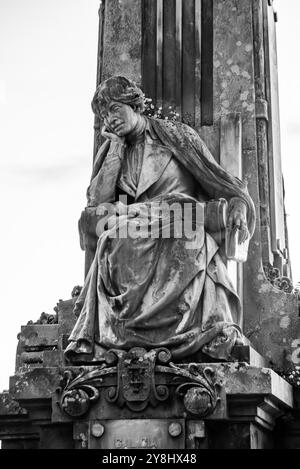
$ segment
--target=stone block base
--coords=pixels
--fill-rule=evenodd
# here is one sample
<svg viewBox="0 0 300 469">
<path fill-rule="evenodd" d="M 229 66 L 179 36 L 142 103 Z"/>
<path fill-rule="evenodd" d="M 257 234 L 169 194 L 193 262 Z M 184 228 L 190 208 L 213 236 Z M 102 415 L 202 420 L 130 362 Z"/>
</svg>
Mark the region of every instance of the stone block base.
<svg viewBox="0 0 300 469">
<path fill-rule="evenodd" d="M 287 382 L 270 369 L 251 365 L 245 362 L 217 363 L 197 363 L 173 364 L 168 349 L 147 350 L 136 348 L 129 351 L 108 352 L 106 362 L 96 366 L 64 366 L 56 367 L 40 366 L 21 368 L 11 379 L 9 392 L 0 396 L 0 436 L 3 448 L 20 448 L 115 449 L 134 448 L 155 449 L 220 449 L 273 448 L 278 447 L 280 431 L 284 424 L 284 418 L 294 412 L 293 389 Z"/>
</svg>

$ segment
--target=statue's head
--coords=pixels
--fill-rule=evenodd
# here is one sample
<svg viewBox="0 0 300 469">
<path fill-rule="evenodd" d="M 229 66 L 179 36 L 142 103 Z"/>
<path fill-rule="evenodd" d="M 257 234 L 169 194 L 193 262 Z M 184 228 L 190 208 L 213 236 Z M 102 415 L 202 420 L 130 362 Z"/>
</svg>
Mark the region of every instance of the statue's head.
<svg viewBox="0 0 300 469">
<path fill-rule="evenodd" d="M 93 112 L 103 120 L 106 127 L 118 135 L 123 136 L 131 132 L 135 127 L 140 116 L 144 110 L 144 95 L 142 91 L 133 81 L 121 76 L 114 76 L 101 83 L 97 88 L 92 101 L 92 106 Z"/>
</svg>

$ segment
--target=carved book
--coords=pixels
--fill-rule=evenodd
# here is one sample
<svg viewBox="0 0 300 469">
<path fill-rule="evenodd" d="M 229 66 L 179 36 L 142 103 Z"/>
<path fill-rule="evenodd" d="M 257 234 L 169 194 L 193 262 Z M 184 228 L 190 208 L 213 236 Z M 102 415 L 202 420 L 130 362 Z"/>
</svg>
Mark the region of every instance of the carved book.
<svg viewBox="0 0 300 469">
<path fill-rule="evenodd" d="M 233 230 L 226 228 L 228 213 L 228 202 L 224 199 L 210 200 L 206 205 L 205 222 L 205 226 L 214 238 L 218 244 L 221 244 L 225 233 L 225 248 L 226 256 L 229 260 L 233 260 L 237 262 L 245 262 L 247 259 L 249 242 L 249 238 L 245 242 L 239 243 L 239 228 L 234 228 Z"/>
</svg>

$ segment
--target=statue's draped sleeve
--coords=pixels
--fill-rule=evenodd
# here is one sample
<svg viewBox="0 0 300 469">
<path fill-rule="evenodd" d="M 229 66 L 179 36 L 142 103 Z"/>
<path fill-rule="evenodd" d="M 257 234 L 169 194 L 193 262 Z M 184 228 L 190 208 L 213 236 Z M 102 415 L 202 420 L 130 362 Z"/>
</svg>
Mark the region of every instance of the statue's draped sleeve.
<svg viewBox="0 0 300 469">
<path fill-rule="evenodd" d="M 237 197 L 244 201 L 247 207 L 247 221 L 250 237 L 252 236 L 255 228 L 255 206 L 248 192 L 247 185 L 237 177 L 233 176 L 226 171 L 217 163 L 209 150 L 197 132 L 193 129 L 185 124 L 150 118 L 150 124 L 162 143 L 171 150 L 173 154 L 178 160 L 182 164 L 192 173 L 197 181 L 205 191 L 210 199 L 215 199 L 224 198 L 228 200 L 234 197 Z"/>
</svg>

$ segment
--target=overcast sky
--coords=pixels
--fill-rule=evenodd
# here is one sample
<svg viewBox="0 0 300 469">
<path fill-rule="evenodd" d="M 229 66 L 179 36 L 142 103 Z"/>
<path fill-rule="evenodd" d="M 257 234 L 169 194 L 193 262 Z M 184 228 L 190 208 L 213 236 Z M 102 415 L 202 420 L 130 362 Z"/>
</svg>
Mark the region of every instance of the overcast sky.
<svg viewBox="0 0 300 469">
<path fill-rule="evenodd" d="M 27 321 L 38 319 L 42 311 L 50 313 L 60 298 L 69 299 L 73 285 L 82 284 L 84 255 L 79 246 L 77 221 L 86 201 L 85 194 L 91 171 L 93 140 L 93 117 L 89 104 L 95 88 L 99 0 L 0 0 L 0 200 L 1 205 L 0 258 L 1 314 L 0 341 L 0 389 L 8 389 L 8 377 L 13 374 L 18 331 Z M 298 204 L 300 128 L 300 69 L 299 62 L 300 0 L 278 0 L 274 3 L 278 10 L 279 22 L 277 27 L 278 39 L 283 168 L 286 184 L 286 201 L 294 278 L 300 279 L 299 221 Z"/>
</svg>

